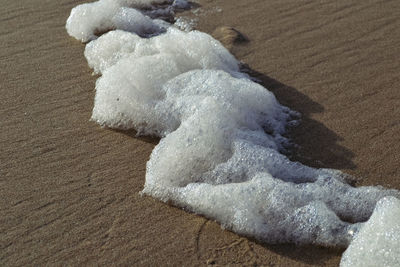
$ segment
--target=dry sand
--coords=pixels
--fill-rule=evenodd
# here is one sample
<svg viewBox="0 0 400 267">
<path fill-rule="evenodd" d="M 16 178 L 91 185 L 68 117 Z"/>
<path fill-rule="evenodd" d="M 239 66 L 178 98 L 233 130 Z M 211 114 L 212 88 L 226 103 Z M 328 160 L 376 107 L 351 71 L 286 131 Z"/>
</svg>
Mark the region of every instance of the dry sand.
<svg viewBox="0 0 400 267">
<path fill-rule="evenodd" d="M 106 264 L 153 265 L 257 264 L 267 266 L 338 266 L 342 250 L 286 245 L 273 246 L 260 244 L 223 230 L 215 222 L 139 195 L 144 183 L 145 164 L 157 140 L 149 138 L 134 138 L 134 133 L 125 133 L 102 129 L 89 120 L 93 103 L 95 79 L 85 61 L 83 54 L 84 45 L 68 36 L 63 26 L 72 7 L 85 1 L 4 0 L 0 14 L 0 128 L 0 265 Z M 273 91 L 280 102 L 304 114 L 302 124 L 290 133 L 300 148 L 293 152 L 293 158 L 309 165 L 341 169 L 360 178 L 358 185 L 379 184 L 400 189 L 400 92 L 399 88 L 400 58 L 400 1 L 327 1 L 201 0 L 202 11 L 198 14 L 200 30 L 212 33 L 218 25 L 233 27 L 248 37 L 249 42 L 231 45 L 231 51 L 249 66 L 264 85 Z"/>
</svg>

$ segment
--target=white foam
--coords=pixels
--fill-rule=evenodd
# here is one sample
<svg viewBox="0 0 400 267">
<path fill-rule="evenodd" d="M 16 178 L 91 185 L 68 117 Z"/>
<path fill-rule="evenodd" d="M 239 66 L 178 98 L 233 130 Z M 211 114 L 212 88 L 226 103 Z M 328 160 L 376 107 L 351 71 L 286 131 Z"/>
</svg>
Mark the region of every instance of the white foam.
<svg viewBox="0 0 400 267">
<path fill-rule="evenodd" d="M 345 221 L 359 222 L 369 218 L 377 200 L 384 196 L 398 193 L 374 187 L 365 187 L 355 188 L 344 183 L 340 172 L 322 169 L 315 169 L 291 161 L 279 152 L 285 140 L 281 135 L 287 122 L 291 117 L 291 111 L 280 105 L 269 91 L 249 80 L 235 78 L 223 71 L 207 70 L 196 70 L 179 75 L 167 82 L 163 87 L 166 96 L 154 108 L 163 115 L 163 124 L 179 126 L 164 137 L 154 150 L 148 163 L 144 192 L 165 201 L 172 201 L 178 205 L 217 220 L 226 227 L 242 234 L 252 236 L 270 243 L 292 242 L 300 244 L 316 244 L 328 246 L 346 246 L 359 226 Z M 270 134 L 265 134 L 266 127 Z"/>
<path fill-rule="evenodd" d="M 141 36 L 145 36 L 150 35 L 161 32 L 164 30 L 162 26 L 154 22 L 149 17 L 144 15 L 139 11 L 133 8 L 122 7 L 118 11 L 112 18 L 112 22 L 115 28 L 118 29 L 135 33 Z"/>
<path fill-rule="evenodd" d="M 144 34 L 143 25 L 163 25 L 159 21 L 150 19 L 153 15 L 168 12 L 168 8 L 139 11 L 129 9 L 135 1 L 129 1 L 130 5 L 118 4 L 114 11 L 104 11 L 106 15 L 77 17 L 78 10 L 105 9 L 106 0 L 73 9 L 66 28 L 72 27 L 71 21 L 83 24 L 76 29 L 68 29 L 70 34 L 82 40 L 96 39 L 87 44 L 85 53 L 89 66 L 101 75 L 96 84 L 96 95 L 92 118 L 101 125 L 121 129 L 135 129 L 141 134 L 156 135 L 162 138 L 160 142 L 154 149 L 147 165 L 146 180 L 143 192 L 164 201 L 171 201 L 176 205 L 217 220 L 224 226 L 241 234 L 251 236 L 270 243 L 293 242 L 299 244 L 315 244 L 327 246 L 347 246 L 364 221 L 370 217 L 378 200 L 389 195 L 399 196 L 399 192 L 378 187 L 365 187 L 355 188 L 345 183 L 345 175 L 339 171 L 326 169 L 316 169 L 291 161 L 282 153 L 288 142 L 284 135 L 287 126 L 293 123 L 298 114 L 279 104 L 273 94 L 260 85 L 250 80 L 248 76 L 239 72 L 239 62 L 217 41 L 208 35 L 197 31 L 185 32 L 166 25 L 164 33 L 156 36 Z M 121 20 L 120 30 L 111 31 L 98 38 L 92 36 L 107 18 L 115 25 L 116 17 Z"/>
<path fill-rule="evenodd" d="M 374 266 L 389 267 L 400 266 L 400 200 L 393 197 L 382 198 L 378 203 L 370 219 L 362 226 L 360 231 L 356 236 L 351 244 L 343 255 L 340 266 L 345 267 L 376 267 Z"/>
<path fill-rule="evenodd" d="M 94 68 L 95 72 L 102 72 L 103 76 L 98 81 L 96 85 L 97 90 L 94 109 L 92 118 L 100 124 L 110 127 L 129 128 L 134 128 L 145 134 L 163 136 L 174 129 L 170 124 L 160 127 L 160 123 L 166 115 L 160 112 L 156 113 L 155 107 L 156 101 L 163 97 L 165 93 L 161 88 L 167 81 L 182 73 L 195 69 L 221 69 L 236 75 L 245 77 L 239 71 L 238 63 L 232 55 L 216 41 L 208 35 L 195 31 L 188 33 L 183 32 L 174 28 L 170 28 L 167 33 L 149 39 L 141 38 L 134 34 L 121 31 L 112 31 L 87 45 L 85 52 L 89 65 Z"/>
<path fill-rule="evenodd" d="M 83 42 L 87 42 L 97 38 L 97 34 L 105 32 L 110 30 L 119 29 L 136 33 L 143 36 L 151 35 L 162 32 L 166 24 L 156 20 L 152 20 L 147 16 L 138 11 L 139 8 L 150 8 L 144 13 L 154 18 L 158 16 L 173 15 L 174 8 L 182 9 L 190 6 L 188 2 L 184 0 L 175 1 L 169 0 L 100 0 L 95 2 L 86 4 L 79 5 L 72 9 L 66 24 L 67 33 L 75 38 Z M 163 9 L 155 9 L 154 5 L 167 3 L 173 4 Z"/>
</svg>

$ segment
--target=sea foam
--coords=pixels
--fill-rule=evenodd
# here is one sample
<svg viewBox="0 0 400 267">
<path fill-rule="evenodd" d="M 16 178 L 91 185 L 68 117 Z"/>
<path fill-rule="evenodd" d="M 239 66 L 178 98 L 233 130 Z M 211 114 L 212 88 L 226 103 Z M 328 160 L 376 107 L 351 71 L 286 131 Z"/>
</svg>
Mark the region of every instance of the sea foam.
<svg viewBox="0 0 400 267">
<path fill-rule="evenodd" d="M 187 8 L 187 1 L 169 1 L 169 5 L 153 5 L 166 1 L 117 1 L 102 0 L 93 3 L 81 5 L 73 9 L 66 25 L 69 34 L 84 42 L 93 40 L 86 45 L 85 53 L 89 66 L 102 76 L 96 82 L 96 94 L 92 119 L 103 126 L 121 129 L 136 129 L 139 134 L 161 136 L 160 143 L 155 147 L 147 164 L 144 193 L 216 220 L 225 227 L 238 233 L 270 243 L 292 242 L 298 244 L 314 244 L 326 246 L 347 246 L 355 236 L 366 236 L 361 233 L 379 217 L 379 208 L 363 228 L 364 222 L 370 218 L 378 201 L 386 196 L 400 196 L 399 192 L 378 187 L 353 187 L 346 183 L 346 175 L 338 170 L 312 168 L 289 160 L 283 153 L 289 142 L 284 135 L 287 126 L 296 124 L 299 114 L 281 105 L 270 91 L 253 81 L 245 74 L 240 72 L 239 63 L 220 43 L 207 34 L 197 31 L 183 32 L 170 23 L 159 21 L 167 13 L 173 13 L 176 8 Z M 392 227 L 382 222 L 382 232 Z M 396 212 L 391 217 L 400 219 Z M 97 33 L 110 31 L 98 37 Z M 389 207 L 385 213 L 392 213 Z"/>
<path fill-rule="evenodd" d="M 186 0 L 154 0 L 150 1 L 146 0 L 101 0 L 96 2 L 79 5 L 71 10 L 71 13 L 67 21 L 66 26 L 68 34 L 83 42 L 87 42 L 96 39 L 97 35 L 110 30 L 119 29 L 134 32 L 142 36 L 150 36 L 162 32 L 166 23 L 158 19 L 150 19 L 150 18 L 174 16 L 174 9 L 183 9 L 187 8 L 191 5 Z M 139 12 L 137 8 L 148 9 L 143 12 Z M 160 4 L 171 3 L 164 7 Z M 157 8 L 153 5 L 161 5 Z"/>
<path fill-rule="evenodd" d="M 374 266 L 389 267 L 400 266 L 400 200 L 393 197 L 388 197 L 380 200 L 377 204 L 374 212 L 369 220 L 362 227 L 360 231 L 343 255 L 340 267 L 376 267 Z"/>
</svg>

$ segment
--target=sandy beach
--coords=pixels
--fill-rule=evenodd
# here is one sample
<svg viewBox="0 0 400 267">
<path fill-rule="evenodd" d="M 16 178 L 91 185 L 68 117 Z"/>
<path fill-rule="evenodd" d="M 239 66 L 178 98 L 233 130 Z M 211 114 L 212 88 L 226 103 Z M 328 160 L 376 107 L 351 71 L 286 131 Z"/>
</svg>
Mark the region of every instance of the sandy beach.
<svg viewBox="0 0 400 267">
<path fill-rule="evenodd" d="M 0 179 L 0 264 L 5 266 L 48 265 L 90 265 L 199 266 L 203 265 L 310 266 L 338 266 L 343 250 L 289 245 L 265 245 L 222 229 L 217 223 L 139 194 L 143 187 L 147 161 L 158 140 L 153 138 L 136 138 L 134 132 L 122 132 L 105 129 L 90 121 L 96 80 L 83 55 L 84 45 L 67 35 L 64 24 L 72 8 L 85 1 L 6 0 L 1 11 L 0 28 L 0 88 L 1 92 Z M 187 11 L 179 15 L 198 19 L 198 30 L 212 34 L 219 26 L 233 27 L 245 36 L 249 41 L 228 44 L 232 53 L 248 67 L 261 84 L 273 92 L 281 103 L 302 114 L 302 123 L 288 134 L 298 147 L 291 152 L 292 159 L 314 167 L 339 169 L 358 178 L 356 185 L 379 185 L 400 189 L 400 92 L 399 88 L 400 58 L 400 3 L 396 1 L 325 1 L 201 0 L 197 12 Z"/>
</svg>

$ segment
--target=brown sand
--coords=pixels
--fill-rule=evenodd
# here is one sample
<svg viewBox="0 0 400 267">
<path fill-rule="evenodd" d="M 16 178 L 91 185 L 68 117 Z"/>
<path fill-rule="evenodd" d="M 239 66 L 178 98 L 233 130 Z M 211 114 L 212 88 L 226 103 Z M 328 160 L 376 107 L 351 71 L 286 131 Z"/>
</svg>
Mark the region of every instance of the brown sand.
<svg viewBox="0 0 400 267">
<path fill-rule="evenodd" d="M 338 266 L 341 251 L 321 248 L 301 248 L 288 245 L 275 246 L 259 244 L 222 229 L 216 223 L 159 202 L 149 197 L 141 197 L 139 193 L 143 186 L 146 162 L 157 139 L 133 138 L 133 133 L 124 133 L 103 129 L 89 121 L 94 95 L 95 80 L 83 57 L 84 45 L 67 36 L 64 25 L 71 8 L 84 1 L 5 0 L 0 11 L 0 107 L 1 111 L 0 160 L 0 265 L 79 264 L 182 265 L 228 264 L 247 265 L 255 263 L 266 266 Z M 248 37 L 249 42 L 231 45 L 233 53 L 250 66 L 266 87 L 274 91 L 280 102 L 303 113 L 303 123 L 291 133 L 299 148 L 292 157 L 312 166 L 338 168 L 362 178 L 358 185 L 380 184 L 400 189 L 399 153 L 400 149 L 400 92 L 399 88 L 400 58 L 400 1 L 327 1 L 202 0 L 199 29 L 212 33 L 217 26 L 232 26 Z M 222 13 L 214 12 L 217 6 L 223 9 Z"/>
</svg>

